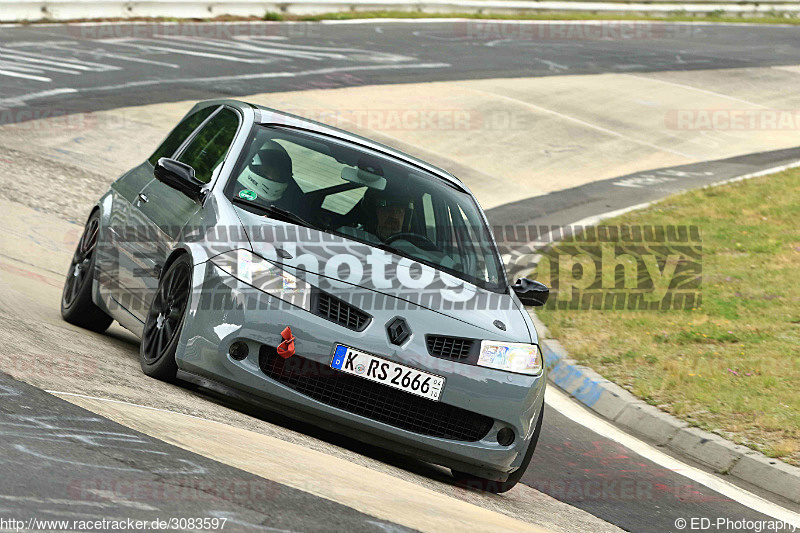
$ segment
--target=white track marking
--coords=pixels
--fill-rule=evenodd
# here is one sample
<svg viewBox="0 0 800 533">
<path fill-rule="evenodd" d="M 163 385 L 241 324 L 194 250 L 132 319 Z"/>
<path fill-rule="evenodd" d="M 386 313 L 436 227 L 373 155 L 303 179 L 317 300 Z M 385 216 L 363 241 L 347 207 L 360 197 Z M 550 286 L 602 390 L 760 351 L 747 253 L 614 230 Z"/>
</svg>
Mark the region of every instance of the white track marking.
<svg viewBox="0 0 800 533">
<path fill-rule="evenodd" d="M 127 42 L 134 45 L 138 44 L 142 46 L 182 46 L 186 48 L 177 49 L 177 51 L 181 51 L 185 49 L 189 51 L 197 51 L 207 53 L 219 53 L 226 54 L 230 53 L 228 48 L 235 48 L 234 44 L 227 46 L 221 46 L 214 43 L 212 39 L 203 39 L 187 37 L 173 36 L 166 36 L 159 38 L 144 38 L 113 40 L 109 41 L 112 44 L 119 44 Z M 236 51 L 242 56 L 241 59 L 251 62 L 257 61 L 253 57 L 257 58 L 260 54 L 242 49 Z"/>
<path fill-rule="evenodd" d="M 57 46 L 51 46 L 48 48 L 71 52 L 75 54 L 85 54 L 99 58 L 106 58 L 148 64 L 170 68 L 178 69 L 181 67 L 176 64 L 137 57 L 111 53 L 106 51 L 91 49 L 93 50 L 72 49 L 67 47 Z"/>
<path fill-rule="evenodd" d="M 688 159 L 694 160 L 696 157 L 682 152 L 643 141 L 592 123 L 546 108 L 521 100 L 501 94 L 468 87 L 461 87 L 467 90 L 481 93 L 508 100 L 522 106 L 529 107 L 538 111 L 552 115 L 610 135 L 619 138 L 660 151 L 668 152 Z"/>
<path fill-rule="evenodd" d="M 97 57 L 102 57 L 106 58 L 152 65 L 176 69 L 180 69 L 180 65 L 148 59 L 104 52 L 100 53 L 91 51 L 74 51 L 77 53 L 87 53 Z"/>
<path fill-rule="evenodd" d="M 17 396 L 21 395 L 19 391 L 9 386 L 0 384 L 0 397 L 6 396 L 5 397 Z"/>
<path fill-rule="evenodd" d="M 86 88 L 84 89 L 62 88 L 26 94 L 14 97 L 0 99 L 0 108 L 11 105 L 21 105 L 29 101 L 45 98 L 62 94 L 86 92 L 119 90 L 127 88 L 155 85 L 163 85 L 171 83 L 196 83 L 226 81 L 243 81 L 256 79 L 289 78 L 350 72 L 381 70 L 419 69 L 443 69 L 452 67 L 447 63 L 423 63 L 413 64 L 368 65 L 344 67 L 335 67 L 293 72 L 273 72 L 226 76 L 170 79 L 145 80 L 121 84 Z"/>
<path fill-rule="evenodd" d="M 0 99 L 0 109 L 10 105 L 15 106 L 19 106 L 24 104 L 28 101 L 64 94 L 77 93 L 78 91 L 72 88 L 57 88 L 59 89 L 54 89 L 31 93 L 18 96 Z"/>
<path fill-rule="evenodd" d="M 239 58 L 244 62 L 256 63 L 264 62 L 264 54 L 270 55 L 315 61 L 330 60 L 346 60 L 350 59 L 349 55 L 357 55 L 376 62 L 396 62 L 413 60 L 413 58 L 396 54 L 386 53 L 354 48 L 342 48 L 324 47 L 278 43 L 271 39 L 260 38 L 227 40 L 210 38 L 202 39 L 178 36 L 166 36 L 160 39 L 110 39 L 103 42 L 125 46 L 163 47 L 173 42 L 177 43 L 186 48 L 169 49 L 176 53 L 181 53 L 184 49 L 190 52 L 226 54 L 234 51 L 242 56 L 252 56 L 247 58 Z"/>
<path fill-rule="evenodd" d="M 160 509 L 150 506 L 143 502 L 125 499 L 124 497 L 121 498 L 117 491 L 97 489 L 86 489 L 87 492 L 109 502 L 123 507 L 149 511 L 157 511 Z"/>
<path fill-rule="evenodd" d="M 234 81 L 245 81 L 257 79 L 286 78 L 292 78 L 317 75 L 332 74 L 343 72 L 353 72 L 379 70 L 386 70 L 448 68 L 452 65 L 446 63 L 411 63 L 413 64 L 369 65 L 342 67 L 336 67 L 290 72 L 272 72 L 210 77 L 184 78 L 149 80 L 144 80 L 115 85 L 101 86 L 82 89 L 78 92 L 111 91 L 134 87 L 154 85 L 164 85 L 174 83 L 200 83 Z"/>
<path fill-rule="evenodd" d="M 401 55 L 393 53 L 370 50 L 366 50 L 358 48 L 324 47 L 311 45 L 307 45 L 283 43 L 270 42 L 270 46 L 274 48 L 285 48 L 295 50 L 314 52 L 335 52 L 341 54 L 351 53 L 361 55 L 365 53 L 369 54 L 371 59 L 378 61 L 390 60 L 395 61 L 405 60 L 410 61 L 413 57 Z M 256 36 L 246 41 L 248 42 L 268 40 L 268 37 Z"/>
<path fill-rule="evenodd" d="M 250 59 L 235 57 L 231 55 L 226 55 L 174 47 L 132 43 L 121 40 L 104 41 L 117 46 L 123 46 L 132 47 L 144 51 L 156 51 L 169 53 L 187 55 L 215 59 L 224 61 L 244 63 L 261 63 L 264 59 Z"/>
<path fill-rule="evenodd" d="M 607 212 L 602 214 L 584 218 L 570 225 L 573 226 L 593 226 L 599 223 L 600 221 L 622 215 L 626 213 L 647 208 L 655 202 L 646 202 Z"/>
<path fill-rule="evenodd" d="M 119 467 L 93 464 L 51 456 L 31 449 L 27 446 L 20 444 L 15 444 L 11 446 L 21 453 L 25 453 L 40 459 L 57 463 L 69 464 L 75 466 L 86 467 L 119 471 L 128 471 L 141 472 L 141 468 L 135 467 Z M 207 473 L 206 468 L 187 459 L 178 459 L 174 461 L 188 466 L 189 468 L 182 470 L 175 470 L 171 469 L 165 470 L 159 470 L 155 473 L 166 474 L 173 474 L 190 475 L 203 474 Z M 131 450 L 142 453 L 151 453 L 146 450 Z"/>
<path fill-rule="evenodd" d="M 555 62 L 538 58 L 534 58 L 534 60 L 538 61 L 547 65 L 550 71 L 559 72 L 569 70 L 569 67 Z"/>
<path fill-rule="evenodd" d="M 19 78 L 27 79 L 37 81 L 48 82 L 52 82 L 52 79 L 50 78 L 21 73 L 8 70 L 0 70 L 0 75 Z"/>
<path fill-rule="evenodd" d="M 48 71 L 56 72 L 73 75 L 79 75 L 83 72 L 35 62 L 29 62 L 24 60 L 20 61 L 16 58 L 7 58 L 12 60 L 10 61 L 3 61 L 3 66 L 7 68 L 23 68 L 36 69 L 41 72 Z"/>
<path fill-rule="evenodd" d="M 141 472 L 141 469 L 132 467 L 124 467 L 110 466 L 95 464 L 91 464 L 78 461 L 49 456 L 50 455 L 43 454 L 31 449 L 24 445 L 19 444 L 15 444 L 11 446 L 18 451 L 32 456 L 42 460 L 63 464 L 68 464 L 73 466 L 86 467 L 118 471 L 122 471 Z"/>
<path fill-rule="evenodd" d="M 45 74 L 43 69 L 30 66 L 24 66 L 16 63 L 0 60 L 0 68 L 26 73 L 41 74 Z"/>
<path fill-rule="evenodd" d="M 722 98 L 760 108 L 768 109 L 768 106 L 752 102 L 724 94 L 681 83 L 659 79 L 659 78 L 641 75 L 629 74 L 624 73 L 619 75 L 660 83 L 673 86 Z"/>
<path fill-rule="evenodd" d="M 65 63 L 63 64 L 57 61 L 46 60 L 14 54 L 4 54 L 3 57 L 7 60 L 11 60 L 23 64 L 29 64 L 38 68 L 54 70 L 59 72 L 71 74 L 79 74 L 92 70 L 85 67 L 74 67 Z"/>
<path fill-rule="evenodd" d="M 670 470 L 723 495 L 747 507 L 776 519 L 793 524 L 800 525 L 800 515 L 762 498 L 714 475 L 688 465 L 660 451 L 648 444 L 626 433 L 585 409 L 555 387 L 548 386 L 544 400 L 547 404 L 575 422 L 623 446 L 666 469 Z"/>
<path fill-rule="evenodd" d="M 55 46 L 75 46 L 75 40 L 68 41 L 62 40 L 51 40 L 49 41 L 17 41 L 4 43 L 4 46 L 8 48 L 32 48 L 36 49 L 47 48 Z"/>
<path fill-rule="evenodd" d="M 220 51 L 231 50 L 247 55 L 256 55 L 257 59 L 247 60 L 254 62 L 262 62 L 264 59 L 262 54 L 275 55 L 282 57 L 287 57 L 317 61 L 329 59 L 346 60 L 346 56 L 338 53 L 322 52 L 316 52 L 296 50 L 274 46 L 253 44 L 236 40 L 229 42 L 216 39 L 212 39 L 196 40 L 188 38 L 176 37 L 167 37 L 167 39 L 173 40 L 189 47 L 212 49 Z"/>
<path fill-rule="evenodd" d="M 4 58 L 33 63 L 46 64 L 87 72 L 100 72 L 120 70 L 120 67 L 79 60 L 63 58 L 54 58 L 50 56 L 14 49 L 0 48 Z"/>
<path fill-rule="evenodd" d="M 576 222 L 559 227 L 540 235 L 540 239 L 536 241 L 532 241 L 523 244 L 517 247 L 509 253 L 501 255 L 502 260 L 506 266 L 513 261 L 517 260 L 520 254 L 519 250 L 526 250 L 521 255 L 531 255 L 527 250 L 536 250 L 542 248 L 554 242 L 553 232 L 560 229 L 565 228 L 573 229 L 577 227 L 593 226 L 605 219 L 619 216 L 628 212 L 646 208 L 654 202 L 647 202 L 627 207 L 582 219 Z M 536 251 L 534 257 L 530 260 L 530 264 L 537 265 L 541 257 Z"/>
</svg>

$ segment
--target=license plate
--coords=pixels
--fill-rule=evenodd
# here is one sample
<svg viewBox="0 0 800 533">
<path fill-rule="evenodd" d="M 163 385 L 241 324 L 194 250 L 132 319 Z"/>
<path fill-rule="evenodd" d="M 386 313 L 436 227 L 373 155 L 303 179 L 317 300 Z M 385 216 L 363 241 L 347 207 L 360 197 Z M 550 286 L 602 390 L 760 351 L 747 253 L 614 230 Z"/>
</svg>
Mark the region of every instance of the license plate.
<svg viewBox="0 0 800 533">
<path fill-rule="evenodd" d="M 433 400 L 438 401 L 445 384 L 445 378 L 402 365 L 343 345 L 337 344 L 331 363 L 332 368 L 420 396 Z"/>
</svg>

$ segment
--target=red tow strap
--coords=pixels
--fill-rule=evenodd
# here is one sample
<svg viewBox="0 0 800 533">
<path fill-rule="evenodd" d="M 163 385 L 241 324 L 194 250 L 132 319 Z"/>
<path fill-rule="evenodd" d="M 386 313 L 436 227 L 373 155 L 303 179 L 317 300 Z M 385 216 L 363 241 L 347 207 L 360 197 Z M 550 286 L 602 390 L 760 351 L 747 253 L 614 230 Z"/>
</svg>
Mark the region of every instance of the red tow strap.
<svg viewBox="0 0 800 533">
<path fill-rule="evenodd" d="M 278 355 L 285 359 L 289 358 L 295 354 L 295 343 L 296 337 L 293 336 L 290 327 L 287 326 L 281 333 L 281 337 L 284 339 L 281 343 L 277 348 Z"/>
</svg>

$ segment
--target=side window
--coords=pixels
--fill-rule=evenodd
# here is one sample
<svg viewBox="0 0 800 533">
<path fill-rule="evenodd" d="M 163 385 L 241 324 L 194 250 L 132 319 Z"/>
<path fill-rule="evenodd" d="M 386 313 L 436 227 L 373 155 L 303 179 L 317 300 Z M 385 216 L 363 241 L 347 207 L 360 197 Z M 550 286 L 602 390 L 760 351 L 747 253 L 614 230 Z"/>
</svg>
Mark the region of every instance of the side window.
<svg viewBox="0 0 800 533">
<path fill-rule="evenodd" d="M 180 146 L 203 121 L 210 116 L 212 112 L 218 108 L 217 106 L 212 106 L 199 110 L 188 116 L 177 125 L 148 160 L 154 166 L 160 157 L 172 157 Z"/>
<path fill-rule="evenodd" d="M 230 109 L 222 109 L 201 129 L 177 160 L 193 167 L 198 180 L 204 183 L 210 182 L 215 171 L 223 162 L 232 143 L 238 129 L 239 123 L 238 115 Z"/>
</svg>

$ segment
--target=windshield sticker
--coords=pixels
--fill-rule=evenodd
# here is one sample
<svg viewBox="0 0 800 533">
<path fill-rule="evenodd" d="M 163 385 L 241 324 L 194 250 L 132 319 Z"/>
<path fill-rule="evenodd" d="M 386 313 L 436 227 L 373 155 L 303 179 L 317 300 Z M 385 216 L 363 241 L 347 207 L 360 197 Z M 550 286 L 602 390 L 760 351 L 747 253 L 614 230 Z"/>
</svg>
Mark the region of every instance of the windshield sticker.
<svg viewBox="0 0 800 533">
<path fill-rule="evenodd" d="M 257 194 L 253 190 L 247 189 L 243 189 L 238 193 L 239 197 L 246 200 L 251 201 L 255 200 L 257 198 Z"/>
</svg>

